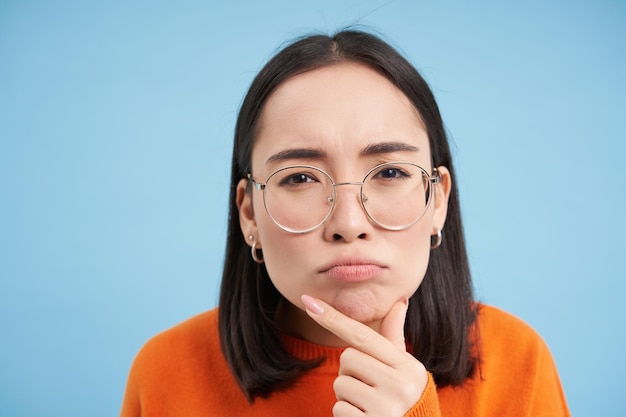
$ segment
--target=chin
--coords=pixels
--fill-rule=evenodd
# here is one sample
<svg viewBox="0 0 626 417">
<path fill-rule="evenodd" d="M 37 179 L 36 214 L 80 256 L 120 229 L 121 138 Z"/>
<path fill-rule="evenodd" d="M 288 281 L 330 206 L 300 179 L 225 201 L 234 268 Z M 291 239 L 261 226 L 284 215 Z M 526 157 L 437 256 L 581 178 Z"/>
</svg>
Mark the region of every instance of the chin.
<svg viewBox="0 0 626 417">
<path fill-rule="evenodd" d="M 358 302 L 336 302 L 332 304 L 338 311 L 355 320 L 362 323 L 367 324 L 379 321 L 383 318 L 376 306 L 368 303 Z"/>
<path fill-rule="evenodd" d="M 328 299 L 327 297 L 326 302 L 345 315 L 355 320 L 367 325 L 379 322 L 385 317 L 393 304 L 389 299 L 389 294 L 384 294 L 378 291 L 373 291 L 371 287 L 364 287 L 362 288 L 354 288 L 344 289 L 335 293 L 333 298 Z"/>
</svg>

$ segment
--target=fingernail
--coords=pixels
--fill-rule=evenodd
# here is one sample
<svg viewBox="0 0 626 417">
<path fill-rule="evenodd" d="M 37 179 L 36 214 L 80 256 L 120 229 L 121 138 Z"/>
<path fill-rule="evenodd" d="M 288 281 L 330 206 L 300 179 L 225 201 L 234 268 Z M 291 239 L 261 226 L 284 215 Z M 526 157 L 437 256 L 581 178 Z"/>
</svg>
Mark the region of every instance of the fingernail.
<svg viewBox="0 0 626 417">
<path fill-rule="evenodd" d="M 407 297 L 403 297 L 401 300 L 401 302 L 403 302 L 407 307 L 409 303 L 409 299 Z"/>
<path fill-rule="evenodd" d="M 324 312 L 324 310 L 321 304 L 315 299 L 314 298 L 307 295 L 303 295 L 302 294 L 301 299 L 307 310 L 311 311 L 311 312 L 316 314 L 320 314 Z"/>
</svg>

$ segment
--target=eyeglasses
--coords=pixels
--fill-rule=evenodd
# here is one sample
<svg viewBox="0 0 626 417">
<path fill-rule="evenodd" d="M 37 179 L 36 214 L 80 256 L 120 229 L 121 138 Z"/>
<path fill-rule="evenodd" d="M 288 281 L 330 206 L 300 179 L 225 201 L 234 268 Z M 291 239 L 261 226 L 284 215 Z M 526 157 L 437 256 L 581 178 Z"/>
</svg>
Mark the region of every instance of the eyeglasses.
<svg viewBox="0 0 626 417">
<path fill-rule="evenodd" d="M 433 185 L 439 182 L 438 172 L 434 168 L 432 177 L 420 166 L 407 162 L 391 162 L 377 165 L 366 174 L 362 182 L 346 182 L 336 183 L 329 174 L 319 168 L 306 165 L 289 166 L 281 168 L 271 174 L 263 184 L 253 179 L 251 174 L 246 175 L 257 190 L 262 190 L 265 208 L 268 214 L 275 224 L 287 232 L 296 233 L 307 233 L 322 225 L 331 215 L 337 201 L 337 187 L 347 185 L 360 186 L 359 194 L 361 206 L 370 220 L 381 227 L 390 230 L 403 230 L 418 222 L 427 210 L 432 198 Z"/>
</svg>

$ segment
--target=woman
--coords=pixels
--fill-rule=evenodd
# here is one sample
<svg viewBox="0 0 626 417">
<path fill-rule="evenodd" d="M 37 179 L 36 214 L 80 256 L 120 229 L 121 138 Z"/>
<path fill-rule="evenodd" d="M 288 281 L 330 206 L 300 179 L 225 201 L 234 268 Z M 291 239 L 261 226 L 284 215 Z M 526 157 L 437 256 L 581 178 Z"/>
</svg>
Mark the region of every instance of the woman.
<svg viewBox="0 0 626 417">
<path fill-rule="evenodd" d="M 476 303 L 473 298 L 452 161 L 441 118 L 432 93 L 417 71 L 390 46 L 370 34 L 345 30 L 332 37 L 312 36 L 299 40 L 278 53 L 258 74 L 247 93 L 238 117 L 233 154 L 228 241 L 219 308 L 200 315 L 165 332 L 146 344 L 132 366 L 121 416 L 199 415 L 312 416 L 569 416 L 554 363 L 545 344 L 528 326 L 502 311 Z"/>
</svg>

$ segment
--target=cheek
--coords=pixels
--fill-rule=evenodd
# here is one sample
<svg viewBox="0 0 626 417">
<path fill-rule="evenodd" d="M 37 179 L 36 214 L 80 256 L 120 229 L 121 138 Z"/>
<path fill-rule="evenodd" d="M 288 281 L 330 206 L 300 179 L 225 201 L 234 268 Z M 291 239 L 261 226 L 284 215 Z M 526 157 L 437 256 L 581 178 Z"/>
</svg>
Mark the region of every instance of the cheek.
<svg viewBox="0 0 626 417">
<path fill-rule="evenodd" d="M 293 236 L 284 236 L 276 235 L 277 240 L 266 238 L 266 245 L 264 245 L 264 252 L 265 266 L 271 281 L 277 290 L 290 302 L 295 305 L 301 305 L 300 296 L 304 293 L 310 293 L 309 289 L 310 281 L 306 271 L 310 271 L 310 261 L 306 255 L 308 253 L 314 253 L 316 252 L 308 247 L 305 240 L 300 236 L 294 236 L 301 238 L 295 241 Z"/>
<path fill-rule="evenodd" d="M 266 212 L 262 204 L 254 206 L 257 211 L 255 217 L 257 222 L 259 237 L 261 243 L 265 267 L 272 282 L 278 291 L 293 304 L 300 304 L 300 296 L 303 291 L 303 279 L 298 272 L 308 270 L 310 260 L 307 254 L 316 253 L 310 242 L 312 236 L 297 235 L 286 232 L 276 226 Z"/>
<path fill-rule="evenodd" d="M 404 249 L 397 251 L 396 262 L 399 272 L 403 276 L 407 291 L 412 295 L 422 282 L 427 269 L 430 256 L 430 237 L 432 229 L 432 220 L 430 217 L 423 219 L 400 236 L 396 246 Z"/>
</svg>

